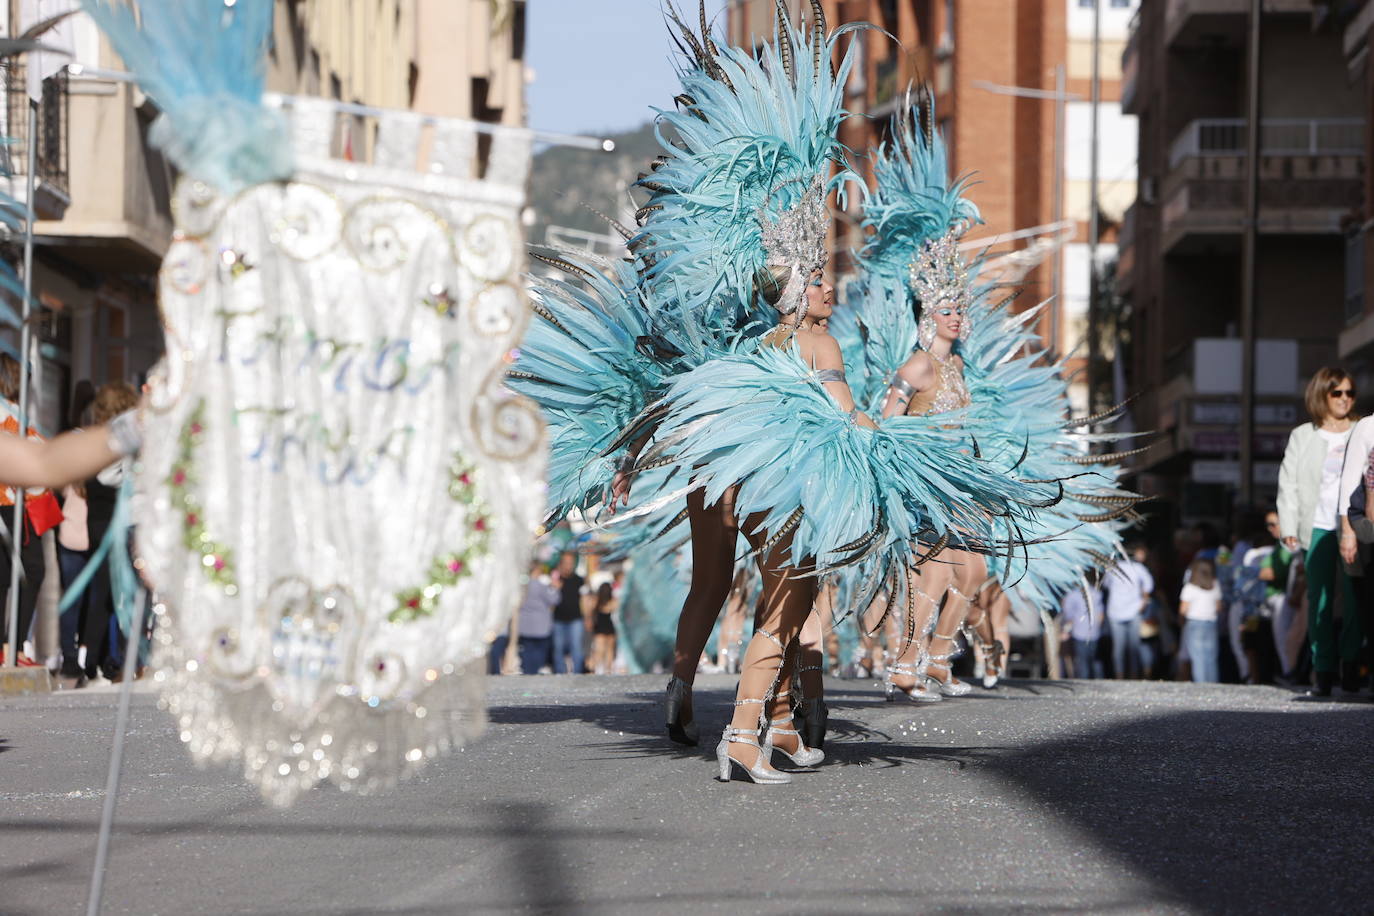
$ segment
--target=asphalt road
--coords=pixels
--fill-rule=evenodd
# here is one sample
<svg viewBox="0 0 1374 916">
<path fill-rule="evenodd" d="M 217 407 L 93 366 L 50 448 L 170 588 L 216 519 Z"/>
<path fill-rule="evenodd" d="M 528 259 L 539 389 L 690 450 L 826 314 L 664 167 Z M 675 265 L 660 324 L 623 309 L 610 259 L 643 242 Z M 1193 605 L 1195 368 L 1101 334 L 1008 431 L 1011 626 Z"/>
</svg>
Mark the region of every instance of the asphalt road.
<svg viewBox="0 0 1374 916">
<path fill-rule="evenodd" d="M 195 768 L 150 693 L 136 696 L 104 911 L 111 914 L 460 913 L 898 913 L 1371 912 L 1374 896 L 1374 704 L 1305 702 L 1277 689 L 1140 683 L 1024 682 L 931 707 L 886 704 L 873 682 L 831 681 L 831 760 L 785 787 L 715 782 L 711 741 L 692 751 L 665 742 L 657 704 L 664 678 L 543 677 L 494 679 L 489 735 L 387 794 L 367 799 L 319 788 L 288 811 L 270 808 L 230 770 Z M 115 698 L 112 692 L 78 692 L 0 701 L 0 914 L 81 913 L 102 801 Z M 704 676 L 698 683 L 698 715 L 714 729 L 726 720 L 733 680 Z"/>
</svg>

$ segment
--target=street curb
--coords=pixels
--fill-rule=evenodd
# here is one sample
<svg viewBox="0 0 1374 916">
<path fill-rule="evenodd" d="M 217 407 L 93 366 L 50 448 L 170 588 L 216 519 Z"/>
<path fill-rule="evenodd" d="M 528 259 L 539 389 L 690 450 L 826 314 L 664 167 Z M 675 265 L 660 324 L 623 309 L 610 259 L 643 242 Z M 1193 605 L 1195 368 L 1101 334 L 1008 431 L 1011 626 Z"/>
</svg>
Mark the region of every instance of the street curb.
<svg viewBox="0 0 1374 916">
<path fill-rule="evenodd" d="M 0 696 L 18 696 L 47 693 L 52 693 L 52 678 L 45 667 L 17 667 L 15 668 L 0 668 Z"/>
</svg>

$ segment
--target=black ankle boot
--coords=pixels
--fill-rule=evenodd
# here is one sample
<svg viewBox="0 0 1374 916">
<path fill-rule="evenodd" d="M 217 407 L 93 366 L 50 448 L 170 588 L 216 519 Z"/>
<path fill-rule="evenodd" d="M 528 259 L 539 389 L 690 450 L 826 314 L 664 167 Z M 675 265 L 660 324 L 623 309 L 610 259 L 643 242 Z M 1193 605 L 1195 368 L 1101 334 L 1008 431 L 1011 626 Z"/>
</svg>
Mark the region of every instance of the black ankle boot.
<svg viewBox="0 0 1374 916">
<path fill-rule="evenodd" d="M 1326 671 L 1317 671 L 1315 674 L 1315 681 L 1316 685 L 1312 692 L 1313 696 L 1327 697 L 1331 696 L 1335 680 L 1335 676 L 1334 672 Z"/>
<path fill-rule="evenodd" d="M 1353 694 L 1359 692 L 1361 685 L 1361 664 L 1357 661 L 1341 661 L 1340 685 L 1343 692 Z"/>
</svg>

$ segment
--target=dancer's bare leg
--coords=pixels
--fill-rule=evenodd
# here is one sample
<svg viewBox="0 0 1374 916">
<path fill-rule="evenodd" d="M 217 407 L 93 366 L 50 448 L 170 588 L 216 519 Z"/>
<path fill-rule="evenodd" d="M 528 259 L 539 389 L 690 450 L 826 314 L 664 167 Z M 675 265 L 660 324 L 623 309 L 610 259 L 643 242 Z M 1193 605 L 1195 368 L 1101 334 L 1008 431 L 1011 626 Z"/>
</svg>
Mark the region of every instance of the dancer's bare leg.
<svg viewBox="0 0 1374 916">
<path fill-rule="evenodd" d="M 1000 615 L 1003 629 L 1006 629 L 1006 617 L 1009 612 L 1009 602 L 996 578 L 989 578 L 971 595 L 973 599 L 965 627 L 973 633 L 973 649 L 978 659 L 984 687 L 991 689 L 1004 674 L 1005 658 L 1007 643 L 998 640 L 997 620 Z"/>
<path fill-rule="evenodd" d="M 892 620 L 883 621 L 882 614 L 887 602 L 886 594 L 880 590 L 874 597 L 868 608 L 861 612 L 858 621 L 860 657 L 868 675 L 873 675 L 881 669 L 884 652 L 884 628 L 891 630 Z"/>
<path fill-rule="evenodd" d="M 986 563 L 980 555 L 954 550 L 953 562 L 957 562 L 955 580 L 949 591 L 928 646 L 928 656 L 947 665 L 947 658 L 953 651 L 953 641 L 968 615 L 972 595 L 987 579 Z M 943 683 L 950 683 L 955 680 L 948 668 L 932 664 L 930 676 Z"/>
<path fill-rule="evenodd" d="M 955 551 L 947 551 L 938 558 L 928 561 L 919 568 L 919 575 L 911 578 L 911 605 L 914 609 L 913 621 L 903 620 L 903 626 L 893 651 L 900 653 L 896 661 L 896 670 L 889 674 L 891 682 L 900 689 L 909 690 L 918 682 L 913 672 L 918 661 L 926 647 L 937 611 L 950 586 L 954 584 L 959 570 Z"/>
<path fill-rule="evenodd" d="M 833 582 L 828 582 L 818 590 L 812 613 L 808 616 L 800 632 L 797 669 L 800 681 L 799 685 L 801 696 L 809 700 L 823 698 L 823 670 L 825 662 L 824 642 L 827 631 L 831 629 L 833 617 L 833 605 L 837 588 Z"/>
<path fill-rule="evenodd" d="M 737 673 L 747 602 L 748 572 L 743 566 L 735 574 L 727 601 L 718 639 L 717 665 L 726 673 Z"/>
<path fill-rule="evenodd" d="M 756 616 L 756 629 L 744 656 L 731 727 L 736 734 L 758 735 L 765 721 L 778 718 L 786 712 L 787 697 L 780 689 L 786 669 L 786 648 L 796 640 L 815 600 L 815 578 L 795 575 L 795 570 L 785 558 L 790 538 L 757 557 L 763 583 Z M 728 755 L 748 767 L 755 766 L 763 755 L 761 751 L 747 743 L 735 742 L 729 745 Z M 794 750 L 796 737 L 780 736 L 775 743 L 787 750 Z M 751 544 L 758 550 L 765 538 L 761 533 L 749 535 Z M 768 760 L 761 760 L 765 768 L 772 769 Z"/>
<path fill-rule="evenodd" d="M 1009 622 L 1011 614 L 1011 603 L 1009 597 L 999 584 L 996 597 L 989 607 L 989 612 L 994 640 L 1002 646 L 1003 651 L 1002 660 L 999 672 L 999 677 L 1006 677 L 1010 648 Z"/>
<path fill-rule="evenodd" d="M 688 495 L 688 520 L 691 528 L 692 562 L 691 583 L 679 617 L 674 652 L 673 676 L 689 684 L 693 683 L 701 656 L 720 611 L 729 593 L 732 579 L 737 530 L 726 499 L 708 506 L 702 490 L 698 489 Z M 689 691 L 683 704 L 683 721 L 692 721 L 691 695 Z"/>
</svg>

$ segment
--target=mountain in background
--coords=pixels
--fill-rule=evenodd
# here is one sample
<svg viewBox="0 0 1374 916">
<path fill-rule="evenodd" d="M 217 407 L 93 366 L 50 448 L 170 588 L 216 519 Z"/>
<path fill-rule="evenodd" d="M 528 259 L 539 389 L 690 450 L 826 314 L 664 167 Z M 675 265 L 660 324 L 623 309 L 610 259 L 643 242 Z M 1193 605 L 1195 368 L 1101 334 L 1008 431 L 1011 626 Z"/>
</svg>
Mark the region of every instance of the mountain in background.
<svg viewBox="0 0 1374 916">
<path fill-rule="evenodd" d="M 550 147 L 536 154 L 532 163 L 529 204 L 535 215 L 526 240 L 533 244 L 547 244 L 550 240 L 550 227 L 574 230 L 598 236 L 616 235 L 603 220 L 583 207 L 584 202 L 632 228 L 634 210 L 639 204 L 632 202 L 628 192 L 631 184 L 661 150 L 650 123 L 632 131 L 607 135 L 617 145 L 613 153 L 562 147 Z M 604 244 L 595 249 L 602 254 L 610 253 Z"/>
</svg>

